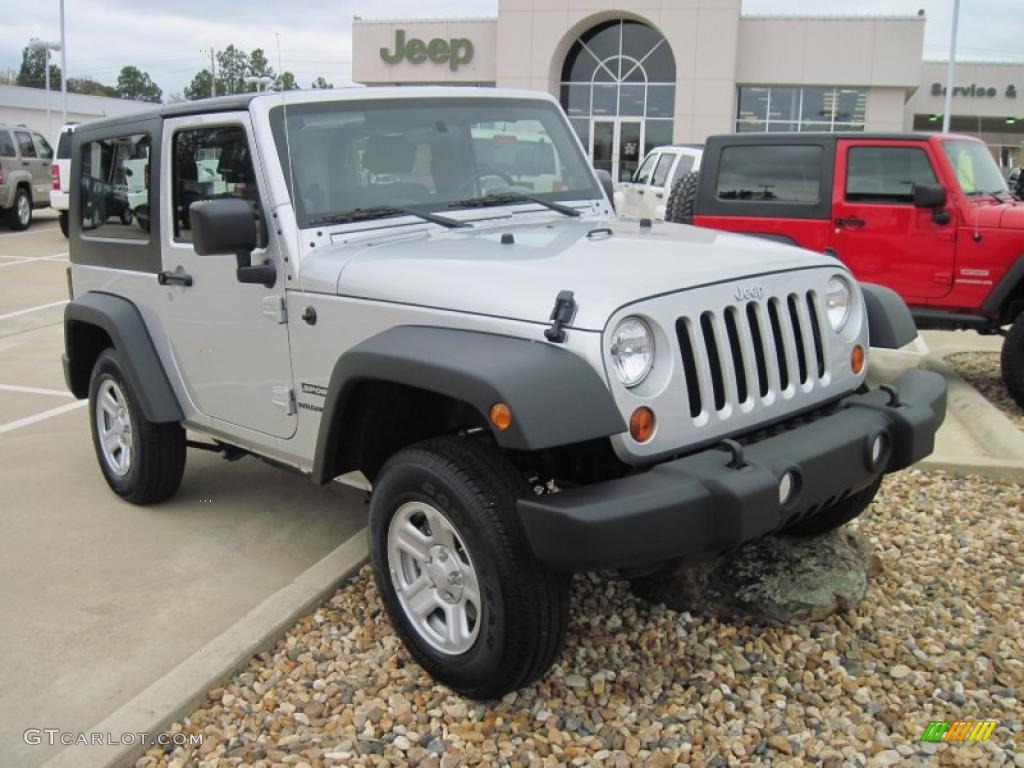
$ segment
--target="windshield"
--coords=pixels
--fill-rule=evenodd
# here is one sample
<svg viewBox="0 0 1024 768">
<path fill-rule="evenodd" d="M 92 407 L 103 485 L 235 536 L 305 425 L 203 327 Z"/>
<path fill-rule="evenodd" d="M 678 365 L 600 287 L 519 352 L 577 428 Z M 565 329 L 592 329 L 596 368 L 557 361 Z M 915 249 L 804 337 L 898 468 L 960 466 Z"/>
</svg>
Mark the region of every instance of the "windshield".
<svg viewBox="0 0 1024 768">
<path fill-rule="evenodd" d="M 965 140 L 947 140 L 942 142 L 944 151 L 955 173 L 960 186 L 965 195 L 995 194 L 1009 192 L 1006 183 L 988 149 L 983 143 Z"/>
<path fill-rule="evenodd" d="M 448 211 L 450 203 L 482 196 L 515 193 L 550 201 L 600 198 L 589 168 L 557 105 L 526 99 L 462 98 L 410 98 L 357 101 L 337 101 L 287 105 L 287 137 L 284 131 L 285 107 L 274 107 L 269 114 L 285 179 L 289 176 L 288 148 L 294 165 L 294 202 L 300 226 L 355 209 L 388 206 L 425 211 Z"/>
</svg>

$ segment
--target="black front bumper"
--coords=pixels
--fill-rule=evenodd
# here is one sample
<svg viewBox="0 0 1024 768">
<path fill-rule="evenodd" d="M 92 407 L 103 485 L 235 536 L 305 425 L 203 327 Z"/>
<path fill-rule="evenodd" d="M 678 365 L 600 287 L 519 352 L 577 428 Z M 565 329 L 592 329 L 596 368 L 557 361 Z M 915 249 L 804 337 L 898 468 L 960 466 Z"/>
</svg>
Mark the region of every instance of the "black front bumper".
<svg viewBox="0 0 1024 768">
<path fill-rule="evenodd" d="M 699 561 L 771 533 L 796 520 L 809 517 L 840 498 L 868 486 L 883 473 L 902 469 L 929 455 L 946 410 L 946 383 L 937 373 L 912 370 L 892 383 L 892 392 L 877 390 L 845 398 L 827 414 L 743 446 L 743 468 L 732 468 L 732 454 L 718 447 L 654 466 L 650 470 L 614 480 L 518 501 L 519 515 L 535 555 L 547 565 L 566 572 L 642 566 L 673 560 Z M 780 502 L 779 484 L 788 471 L 796 478 L 796 490 L 785 504 Z M 878 435 L 884 435 L 885 448 L 877 461 L 872 463 L 871 446 Z"/>
</svg>

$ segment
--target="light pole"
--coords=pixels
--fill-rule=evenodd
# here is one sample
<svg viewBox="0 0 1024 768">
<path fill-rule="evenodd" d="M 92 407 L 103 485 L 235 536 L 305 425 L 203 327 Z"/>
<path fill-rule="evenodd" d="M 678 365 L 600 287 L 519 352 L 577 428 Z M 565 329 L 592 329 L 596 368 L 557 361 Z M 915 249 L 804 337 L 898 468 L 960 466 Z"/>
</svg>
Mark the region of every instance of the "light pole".
<svg viewBox="0 0 1024 768">
<path fill-rule="evenodd" d="M 44 79 L 46 95 L 47 135 L 52 135 L 50 98 L 50 74 L 49 69 L 50 51 L 63 51 L 63 47 L 62 43 L 42 41 L 34 38 L 29 41 L 29 47 L 44 52 Z M 64 93 L 65 83 L 64 85 L 65 77 L 63 67 L 61 72 L 62 92 L 62 99 Z"/>
<path fill-rule="evenodd" d="M 64 5 L 64 0 L 60 0 L 59 10 L 61 65 L 61 97 L 62 127 L 67 124 L 67 97 L 66 52 L 65 22 Z"/>
<path fill-rule="evenodd" d="M 257 86 L 257 92 L 266 91 L 270 84 L 274 82 L 274 78 L 267 76 L 250 76 L 245 78 L 245 83 L 254 84 Z"/>
<path fill-rule="evenodd" d="M 952 102 L 954 87 L 955 62 L 960 0 L 954 0 L 951 36 L 949 59 L 947 64 L 946 85 L 942 131 L 947 134 L 950 129 Z"/>
</svg>

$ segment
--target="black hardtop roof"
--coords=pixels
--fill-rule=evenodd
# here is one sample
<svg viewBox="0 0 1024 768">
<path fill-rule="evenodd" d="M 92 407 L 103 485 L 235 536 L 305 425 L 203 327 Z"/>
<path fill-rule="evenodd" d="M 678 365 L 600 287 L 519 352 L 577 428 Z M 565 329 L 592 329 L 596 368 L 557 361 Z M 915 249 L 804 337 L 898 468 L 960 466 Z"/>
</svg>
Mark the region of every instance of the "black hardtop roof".
<svg viewBox="0 0 1024 768">
<path fill-rule="evenodd" d="M 720 134 L 709 137 L 707 143 L 720 143 L 727 142 L 731 144 L 770 144 L 774 146 L 791 144 L 795 145 L 811 143 L 830 143 L 840 139 L 908 141 L 925 141 L 937 136 L 962 138 L 957 134 L 945 134 L 921 132 L 862 132 L 848 131 L 846 132 L 820 132 L 774 133 L 761 132 Z"/>
<path fill-rule="evenodd" d="M 155 105 L 154 108 L 96 120 L 91 120 L 79 127 L 83 129 L 103 128 L 156 118 L 167 118 L 227 111 L 247 110 L 251 101 L 259 94 L 256 93 L 244 93 L 189 101 L 177 102 L 164 105 Z"/>
</svg>

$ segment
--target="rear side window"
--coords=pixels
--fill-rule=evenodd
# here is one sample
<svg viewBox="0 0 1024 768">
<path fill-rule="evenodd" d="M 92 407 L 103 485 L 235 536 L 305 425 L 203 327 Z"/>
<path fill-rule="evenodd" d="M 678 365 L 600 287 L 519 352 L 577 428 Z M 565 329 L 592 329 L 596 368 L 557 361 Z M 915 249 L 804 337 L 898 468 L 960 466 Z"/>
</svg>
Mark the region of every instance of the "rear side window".
<svg viewBox="0 0 1024 768">
<path fill-rule="evenodd" d="M 821 146 L 779 146 L 734 146 L 724 148 L 720 156 L 717 198 L 724 201 L 745 201 L 813 204 L 819 202 L 824 152 Z"/>
<path fill-rule="evenodd" d="M 48 160 L 52 159 L 53 155 L 53 151 L 51 147 L 44 137 L 39 134 L 33 134 L 38 154 L 41 159 Z"/>
<path fill-rule="evenodd" d="M 57 150 L 57 158 L 62 160 L 71 158 L 72 138 L 72 131 L 64 131 L 59 135 Z"/>
<path fill-rule="evenodd" d="M 27 132 L 17 131 L 15 133 L 21 155 L 24 158 L 30 157 L 33 158 L 37 157 L 34 143 L 33 143 L 31 135 Z"/>
<path fill-rule="evenodd" d="M 918 147 L 851 147 L 848 152 L 846 188 L 846 200 L 851 201 L 905 204 L 913 204 L 912 192 L 914 184 L 936 185 L 937 181 L 925 151 Z"/>
<path fill-rule="evenodd" d="M 81 209 L 83 236 L 143 241 L 148 241 L 150 214 L 150 166 L 151 140 L 149 134 L 134 134 L 88 142 L 82 146 Z"/>
<path fill-rule="evenodd" d="M 0 131 L 0 157 L 16 157 L 17 155 L 14 143 L 8 131 Z"/>
<path fill-rule="evenodd" d="M 675 156 L 670 153 L 663 153 L 655 169 L 651 183 L 655 186 L 662 186 L 665 184 Z"/>
<path fill-rule="evenodd" d="M 679 162 L 676 171 L 676 177 L 678 177 L 685 173 L 689 172 L 693 169 L 695 158 L 689 155 L 683 155 L 679 158 Z"/>
</svg>

